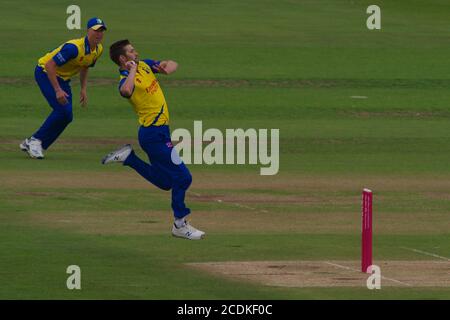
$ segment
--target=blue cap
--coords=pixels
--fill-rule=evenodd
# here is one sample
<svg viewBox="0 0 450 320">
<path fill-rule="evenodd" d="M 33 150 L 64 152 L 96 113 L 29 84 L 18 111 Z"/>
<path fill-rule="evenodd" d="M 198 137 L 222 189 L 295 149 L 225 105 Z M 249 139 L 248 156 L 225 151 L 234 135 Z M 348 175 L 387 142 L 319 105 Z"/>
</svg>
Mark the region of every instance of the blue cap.
<svg viewBox="0 0 450 320">
<path fill-rule="evenodd" d="M 95 30 L 99 30 L 100 28 L 104 28 L 105 31 L 107 29 L 105 24 L 103 20 L 95 17 L 89 20 L 87 24 L 87 29 L 93 28 L 91 29 Z"/>
</svg>

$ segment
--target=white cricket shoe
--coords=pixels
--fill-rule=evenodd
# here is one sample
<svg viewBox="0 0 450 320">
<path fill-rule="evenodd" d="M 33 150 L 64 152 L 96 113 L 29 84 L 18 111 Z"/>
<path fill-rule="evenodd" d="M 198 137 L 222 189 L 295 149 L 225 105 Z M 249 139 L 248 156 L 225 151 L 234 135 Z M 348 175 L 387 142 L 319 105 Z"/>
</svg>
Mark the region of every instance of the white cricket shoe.
<svg viewBox="0 0 450 320">
<path fill-rule="evenodd" d="M 131 144 L 127 144 L 122 147 L 112 152 L 105 156 L 102 160 L 102 164 L 106 164 L 114 162 L 124 162 L 130 154 L 132 150 L 133 150 Z"/>
<path fill-rule="evenodd" d="M 197 229 L 192 226 L 186 221 L 184 225 L 184 226 L 177 228 L 174 222 L 172 229 L 172 235 L 175 237 L 185 238 L 191 240 L 199 240 L 204 238 L 205 234 L 206 233 Z"/>
<path fill-rule="evenodd" d="M 42 144 L 40 140 L 33 137 L 29 138 L 27 138 L 19 145 L 21 150 L 28 153 L 31 158 L 39 159 L 43 159 L 44 157 L 42 149 Z"/>
</svg>

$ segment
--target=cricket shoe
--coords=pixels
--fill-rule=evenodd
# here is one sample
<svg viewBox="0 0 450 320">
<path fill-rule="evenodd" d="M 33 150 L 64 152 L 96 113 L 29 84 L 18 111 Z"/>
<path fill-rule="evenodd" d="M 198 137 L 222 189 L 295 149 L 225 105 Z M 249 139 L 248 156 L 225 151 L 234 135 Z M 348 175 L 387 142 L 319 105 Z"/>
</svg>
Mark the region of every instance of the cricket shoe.
<svg viewBox="0 0 450 320">
<path fill-rule="evenodd" d="M 186 221 L 184 225 L 184 226 L 177 228 L 174 222 L 172 229 L 172 235 L 175 237 L 185 238 L 191 240 L 199 240 L 204 238 L 205 234 L 206 233 L 197 229 L 192 226 Z"/>
<path fill-rule="evenodd" d="M 42 142 L 38 139 L 31 137 L 32 138 L 27 138 L 19 145 L 21 150 L 28 153 L 31 158 L 39 159 L 43 159 L 44 157 L 42 149 Z"/>
<path fill-rule="evenodd" d="M 112 152 L 105 156 L 102 160 L 102 164 L 106 164 L 114 162 L 124 162 L 133 150 L 131 144 L 127 144 L 122 147 Z"/>
</svg>

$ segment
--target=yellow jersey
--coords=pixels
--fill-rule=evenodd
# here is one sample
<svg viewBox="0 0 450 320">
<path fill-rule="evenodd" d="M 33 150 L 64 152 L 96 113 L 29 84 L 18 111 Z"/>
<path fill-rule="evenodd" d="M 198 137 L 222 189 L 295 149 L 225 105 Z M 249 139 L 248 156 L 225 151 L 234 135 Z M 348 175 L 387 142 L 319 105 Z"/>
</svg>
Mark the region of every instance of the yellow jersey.
<svg viewBox="0 0 450 320">
<path fill-rule="evenodd" d="M 169 114 L 166 100 L 158 81 L 153 73 L 157 71 L 153 67 L 160 62 L 152 60 L 141 60 L 138 64 L 136 74 L 134 81 L 134 89 L 131 96 L 127 97 L 138 117 L 138 121 L 142 126 L 147 127 L 152 125 L 154 126 L 169 125 Z M 119 89 L 125 81 L 129 73 L 127 70 L 120 70 L 120 80 Z"/>
<path fill-rule="evenodd" d="M 45 72 L 45 64 L 51 59 L 55 60 L 56 66 L 56 75 L 66 81 L 73 77 L 74 75 L 78 74 L 81 68 L 92 67 L 94 66 L 97 60 L 101 55 L 103 51 L 103 47 L 100 43 L 94 48 L 90 48 L 87 37 L 70 40 L 45 55 L 38 60 L 38 64 Z"/>
</svg>

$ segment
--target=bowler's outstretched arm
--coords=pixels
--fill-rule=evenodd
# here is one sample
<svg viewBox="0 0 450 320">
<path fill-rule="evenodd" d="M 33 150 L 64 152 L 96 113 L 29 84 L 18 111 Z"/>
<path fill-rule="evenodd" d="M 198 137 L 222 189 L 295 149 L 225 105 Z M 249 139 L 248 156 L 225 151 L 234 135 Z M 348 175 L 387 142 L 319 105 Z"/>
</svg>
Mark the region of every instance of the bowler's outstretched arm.
<svg viewBox="0 0 450 320">
<path fill-rule="evenodd" d="M 165 61 L 161 61 L 156 67 L 159 73 L 168 74 L 174 73 L 177 69 L 178 67 L 178 63 L 174 61 L 170 60 L 163 60 Z"/>
</svg>

